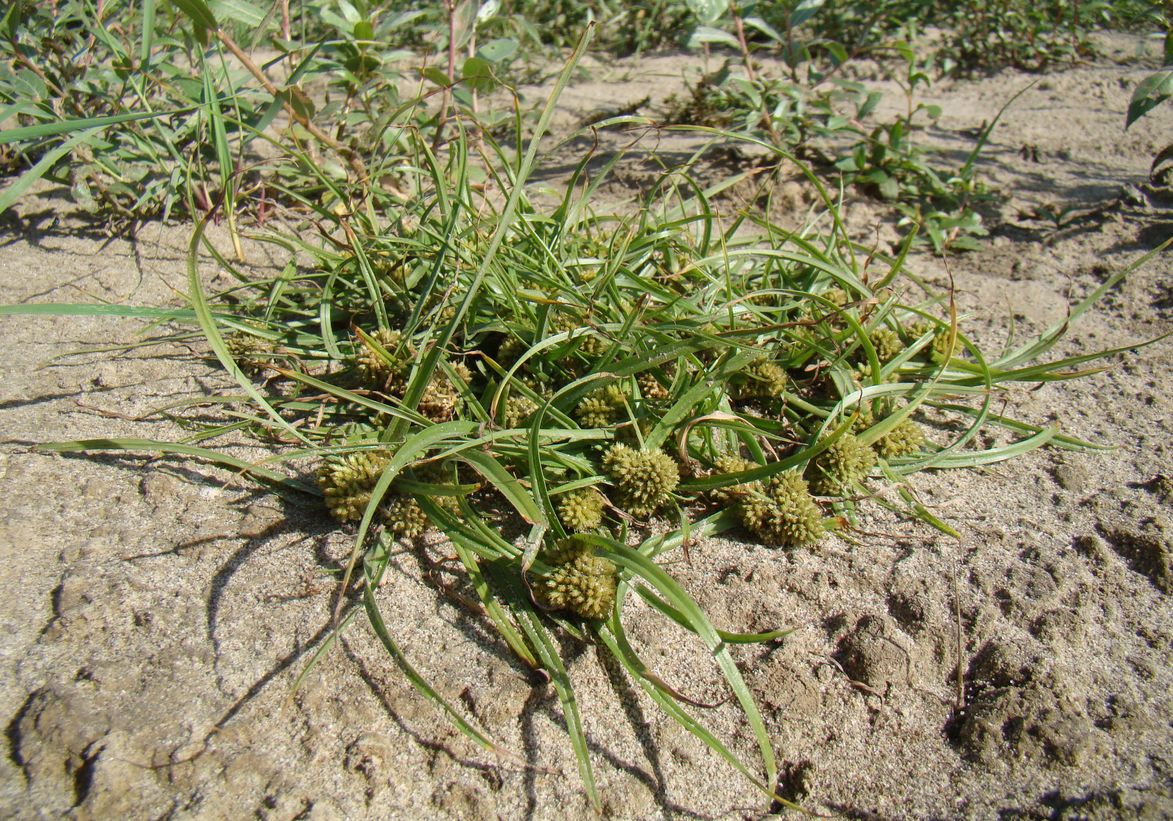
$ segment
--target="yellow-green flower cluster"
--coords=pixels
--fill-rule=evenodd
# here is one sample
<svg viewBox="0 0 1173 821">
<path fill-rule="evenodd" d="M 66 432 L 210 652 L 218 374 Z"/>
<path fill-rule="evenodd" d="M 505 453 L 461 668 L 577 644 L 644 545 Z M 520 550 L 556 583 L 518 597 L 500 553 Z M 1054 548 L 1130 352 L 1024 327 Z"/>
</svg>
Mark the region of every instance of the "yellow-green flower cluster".
<svg viewBox="0 0 1173 821">
<path fill-rule="evenodd" d="M 317 477 L 318 483 L 323 492 L 326 505 L 334 516 L 341 521 L 359 520 L 371 499 L 371 491 L 389 460 L 386 454 L 369 451 L 362 451 L 345 456 L 338 460 L 330 462 L 320 468 Z"/>
<path fill-rule="evenodd" d="M 527 349 L 527 344 L 515 336 L 509 336 L 502 341 L 498 349 L 497 359 L 502 365 L 509 366 L 516 362 Z"/>
<path fill-rule="evenodd" d="M 235 332 L 224 338 L 228 350 L 239 367 L 247 374 L 254 375 L 262 371 L 267 363 L 267 356 L 273 352 L 273 345 L 269 340 L 244 332 Z"/>
<path fill-rule="evenodd" d="M 816 543 L 825 531 L 822 512 L 810 493 L 807 482 L 796 472 L 790 471 L 773 476 L 765 493 L 758 482 L 737 501 L 737 512 L 742 524 L 765 544 L 773 546 L 799 546 Z"/>
<path fill-rule="evenodd" d="M 760 358 L 734 376 L 737 397 L 743 399 L 759 398 L 764 399 L 776 399 L 784 395 L 789 384 L 789 379 L 785 370 L 774 362 Z"/>
<path fill-rule="evenodd" d="M 503 417 L 503 421 L 506 428 L 517 428 L 526 422 L 538 409 L 537 403 L 522 394 L 514 394 L 509 396 L 506 402 Z"/>
<path fill-rule="evenodd" d="M 538 558 L 548 569 L 531 576 L 531 588 L 538 603 L 551 610 L 567 610 L 587 619 L 605 619 L 614 609 L 617 580 L 617 572 L 613 562 L 595 555 L 589 545 L 574 537 L 560 541 L 555 547 L 543 550 Z"/>
<path fill-rule="evenodd" d="M 761 490 L 760 482 L 738 484 L 714 489 L 709 491 L 709 496 L 713 501 L 723 505 L 729 505 L 733 504 L 754 490 Z M 726 454 L 719 457 L 715 462 L 714 475 L 737 473 L 759 467 L 758 463 L 735 454 Z"/>
<path fill-rule="evenodd" d="M 383 512 L 387 529 L 395 535 L 411 539 L 420 536 L 429 527 L 429 519 L 414 497 L 394 494 L 384 504 Z"/>
<path fill-rule="evenodd" d="M 922 428 L 914 421 L 907 419 L 899 424 L 890 432 L 875 443 L 875 449 L 881 457 L 888 459 L 915 453 L 922 448 L 925 438 Z"/>
<path fill-rule="evenodd" d="M 385 388 L 388 382 L 403 373 L 410 355 L 401 332 L 388 329 L 378 329 L 369 336 L 391 357 L 390 361 L 381 354 L 365 339 L 360 338 L 360 343 L 356 352 L 355 362 L 361 378 L 366 382 L 380 388 Z"/>
<path fill-rule="evenodd" d="M 648 371 L 645 371 L 638 376 L 637 380 L 641 394 L 645 399 L 656 401 L 664 400 L 669 398 L 669 392 L 667 388 L 662 385 L 655 375 Z"/>
<path fill-rule="evenodd" d="M 852 433 L 843 436 L 817 457 L 808 467 L 811 483 L 816 492 L 822 495 L 841 495 L 849 491 L 854 484 L 865 477 L 876 463 L 876 452 L 869 446 L 863 443 Z"/>
<path fill-rule="evenodd" d="M 603 469 L 613 480 L 616 494 L 615 501 L 622 508 L 638 518 L 648 518 L 669 500 L 679 481 L 679 467 L 671 457 L 659 450 L 638 450 L 622 444 L 614 444 L 605 455 L 603 461 Z"/>
<path fill-rule="evenodd" d="M 558 512 L 561 522 L 568 530 L 581 532 L 594 530 L 601 525 L 605 501 L 604 497 L 591 487 L 563 494 L 558 504 Z"/>
<path fill-rule="evenodd" d="M 870 339 L 878 358 L 882 362 L 886 362 L 898 356 L 904 349 L 904 344 L 896 331 L 886 326 L 882 326 L 871 332 Z"/>
<path fill-rule="evenodd" d="M 417 409 L 423 415 L 436 422 L 448 421 L 454 417 L 461 406 L 462 398 L 458 389 L 452 380 L 442 373 L 437 372 L 430 380 L 419 401 Z M 463 363 L 455 363 L 452 370 L 466 383 L 471 380 L 472 374 Z"/>
<path fill-rule="evenodd" d="M 947 327 L 943 327 L 923 320 L 915 323 L 909 331 L 914 339 L 918 339 L 930 331 L 934 333 L 931 343 L 927 350 L 927 354 L 933 362 L 945 362 L 956 352 L 956 348 L 950 346 L 951 329 Z"/>
<path fill-rule="evenodd" d="M 595 428 L 606 427 L 619 421 L 623 417 L 625 405 L 625 396 L 621 388 L 615 384 L 611 384 L 591 392 L 576 406 L 575 415 L 583 428 Z"/>
</svg>

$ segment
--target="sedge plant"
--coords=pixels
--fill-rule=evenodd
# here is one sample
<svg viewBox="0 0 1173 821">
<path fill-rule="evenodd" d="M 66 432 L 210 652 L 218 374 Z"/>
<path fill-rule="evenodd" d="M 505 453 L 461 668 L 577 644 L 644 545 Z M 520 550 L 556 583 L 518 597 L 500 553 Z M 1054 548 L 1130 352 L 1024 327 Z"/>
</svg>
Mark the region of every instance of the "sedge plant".
<svg viewBox="0 0 1173 821">
<path fill-rule="evenodd" d="M 147 450 L 218 463 L 301 500 L 351 535 L 354 549 L 340 572 L 332 633 L 309 660 L 318 664 L 339 633 L 363 615 L 407 680 L 475 744 L 500 754 L 501 747 L 444 695 L 451 683 L 427 681 L 396 639 L 379 592 L 395 540 L 410 542 L 430 528 L 444 535 L 480 613 L 524 666 L 541 671 L 557 693 L 586 794 L 600 806 L 575 683 L 560 650 L 565 638 L 598 644 L 660 709 L 774 801 L 778 769 L 766 722 L 736 661 L 736 645 L 778 641 L 786 632 L 741 633 L 715 626 L 691 593 L 672 576 L 667 558 L 687 543 L 725 532 L 775 550 L 808 550 L 837 534 L 850 539 L 855 512 L 883 481 L 897 484 L 908 516 L 953 532 L 916 503 L 905 477 L 923 470 L 982 467 L 1040 447 L 1091 448 L 1096 445 L 994 412 L 1007 385 L 1075 379 L 1111 352 L 1047 360 L 1063 333 L 1128 271 L 1114 275 L 1041 336 L 991 356 L 969 336 L 947 293 L 936 293 L 906 269 L 911 239 L 891 258 L 854 245 L 839 219 L 839 206 L 807 168 L 827 213 L 800 231 L 786 231 L 756 212 L 723 215 L 687 168 L 668 170 L 636 210 L 609 213 L 596 207 L 598 186 L 621 155 L 588 180 L 584 156 L 557 202 L 542 206 L 527 187 L 557 101 L 585 48 L 585 37 L 563 69 L 532 131 L 509 147 L 455 116 L 441 149 L 416 129 L 404 128 L 406 197 L 399 209 L 338 208 L 350 198 L 330 174 L 318 172 L 317 183 L 337 196 L 304 200 L 316 231 L 270 228 L 254 235 L 289 262 L 273 275 L 257 276 L 210 242 L 199 222 L 189 245 L 189 308 L 123 311 L 196 329 L 237 387 L 215 401 L 238 406 L 223 423 L 208 425 L 185 441 L 87 440 L 45 445 L 53 451 Z M 710 729 L 701 710 L 655 672 L 626 633 L 627 606 L 636 596 L 701 643 L 756 749 L 753 759 Z M 272 456 L 249 464 L 216 448 L 228 434 L 268 445 Z M 6 306 L 0 313 L 119 314 L 112 306 Z M 796 163 L 782 148 L 747 135 L 695 128 L 718 143 L 737 139 Z M 210 261 L 235 280 L 227 291 L 208 291 L 204 268 Z M 1005 434 L 997 445 L 980 445 L 977 433 L 992 426 Z M 313 157 L 292 147 L 288 155 L 312 176 Z M 654 535 L 644 526 L 665 519 L 671 527 Z"/>
</svg>

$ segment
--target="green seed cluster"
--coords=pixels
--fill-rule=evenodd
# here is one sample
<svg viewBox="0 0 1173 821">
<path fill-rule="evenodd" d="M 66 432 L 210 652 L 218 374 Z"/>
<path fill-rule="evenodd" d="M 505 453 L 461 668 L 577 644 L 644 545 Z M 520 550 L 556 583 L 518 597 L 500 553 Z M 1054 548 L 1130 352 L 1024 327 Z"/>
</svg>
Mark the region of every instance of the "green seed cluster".
<svg viewBox="0 0 1173 821">
<path fill-rule="evenodd" d="M 935 362 L 944 362 L 955 353 L 955 349 L 950 347 L 950 338 L 951 332 L 949 328 L 936 325 L 922 320 L 913 324 L 909 330 L 914 339 L 920 338 L 930 331 L 934 333 L 932 340 L 927 352 L 929 357 Z"/>
<path fill-rule="evenodd" d="M 625 396 L 619 385 L 611 384 L 590 393 L 579 403 L 575 410 L 575 415 L 583 428 L 597 428 L 606 427 L 616 423 L 622 418 L 625 406 Z"/>
<path fill-rule="evenodd" d="M 526 422 L 538 409 L 537 403 L 523 395 L 511 395 L 506 402 L 503 418 L 505 428 L 517 428 Z"/>
<path fill-rule="evenodd" d="M 752 363 L 737 375 L 735 383 L 737 396 L 742 399 L 775 399 L 784 396 L 789 384 L 789 379 L 785 370 L 775 363 L 764 359 L 759 359 Z"/>
<path fill-rule="evenodd" d="M 676 462 L 669 456 L 661 451 L 638 450 L 622 444 L 614 444 L 604 456 L 603 467 L 615 484 L 617 504 L 637 518 L 649 518 L 669 500 L 679 481 L 679 469 Z"/>
<path fill-rule="evenodd" d="M 736 510 L 743 525 L 765 544 L 773 546 L 801 546 L 816 543 L 825 531 L 822 512 L 809 491 L 808 483 L 796 472 L 790 471 L 773 476 L 765 493 L 758 483 L 738 501 Z"/>
<path fill-rule="evenodd" d="M 669 392 L 667 388 L 662 385 L 655 375 L 650 372 L 643 372 L 637 379 L 641 394 L 646 399 L 654 401 L 661 401 L 669 398 Z"/>
<path fill-rule="evenodd" d="M 545 609 L 570 611 L 586 619 L 605 619 L 614 608 L 618 577 L 615 565 L 608 560 L 594 555 L 590 546 L 572 537 L 540 553 L 539 558 L 549 569 L 532 577 L 531 586 L 535 598 Z"/>
<path fill-rule="evenodd" d="M 880 456 L 886 459 L 907 455 L 918 452 L 922 448 L 925 438 L 922 428 L 916 422 L 906 419 L 875 444 L 876 450 Z"/>
<path fill-rule="evenodd" d="M 877 455 L 871 447 L 862 443 L 854 434 L 847 434 L 840 438 L 810 464 L 808 470 L 814 490 L 821 495 L 841 495 L 848 492 L 854 484 L 865 477 L 876 463 Z"/>
<path fill-rule="evenodd" d="M 416 500 L 409 496 L 395 494 L 390 497 L 389 501 L 385 502 L 383 510 L 387 529 L 394 535 L 410 539 L 414 539 L 426 531 L 429 525 L 429 520 L 426 514 Z"/>
<path fill-rule="evenodd" d="M 326 464 L 318 470 L 317 481 L 323 492 L 326 504 L 332 514 L 341 521 L 359 520 L 371 499 L 371 492 L 382 471 L 389 461 L 389 457 L 378 452 L 364 451 L 351 454 Z"/>
<path fill-rule="evenodd" d="M 761 490 L 760 482 L 738 484 L 714 489 L 709 491 L 709 496 L 714 502 L 724 505 L 732 505 L 754 490 Z M 735 454 L 726 454 L 719 457 L 715 462 L 714 474 L 718 475 L 736 473 L 755 468 L 760 466 L 755 462 Z"/>
<path fill-rule="evenodd" d="M 510 366 L 514 363 L 525 353 L 529 346 L 517 337 L 510 336 L 502 341 L 498 349 L 497 360 L 503 365 Z"/>
<path fill-rule="evenodd" d="M 561 521 L 568 530 L 582 532 L 596 530 L 602 523 L 602 517 L 605 504 L 605 498 L 596 491 L 590 488 L 564 493 L 558 504 L 558 514 Z"/>
<path fill-rule="evenodd" d="M 896 357 L 904 350 L 905 346 L 898 333 L 889 327 L 880 327 L 870 334 L 870 340 L 880 361 L 886 362 Z"/>
<path fill-rule="evenodd" d="M 355 357 L 355 364 L 363 381 L 382 389 L 392 379 L 402 375 L 406 365 L 406 357 L 409 353 L 402 332 L 386 329 L 379 329 L 370 335 L 374 340 L 392 359 L 391 363 L 379 353 L 365 339 L 361 339 Z"/>
<path fill-rule="evenodd" d="M 266 339 L 244 332 L 236 332 L 226 337 L 225 342 L 228 350 L 241 369 L 246 373 L 254 375 L 262 371 L 267 363 L 267 356 L 273 352 L 273 344 Z"/>
<path fill-rule="evenodd" d="M 443 422 L 454 418 L 462 405 L 462 398 L 455 384 L 445 374 L 437 372 L 429 382 L 420 399 L 417 408 L 420 413 L 435 422 Z M 452 367 L 464 382 L 468 383 L 472 378 L 472 374 L 463 363 L 457 363 Z"/>
<path fill-rule="evenodd" d="M 843 308 L 852 300 L 847 291 L 839 287 L 834 287 L 827 290 L 821 294 L 823 298 L 830 302 L 838 308 Z"/>
<path fill-rule="evenodd" d="M 579 343 L 579 350 L 585 355 L 592 358 L 596 358 L 602 355 L 607 348 L 609 343 L 604 339 L 593 333 L 577 335 Z"/>
</svg>

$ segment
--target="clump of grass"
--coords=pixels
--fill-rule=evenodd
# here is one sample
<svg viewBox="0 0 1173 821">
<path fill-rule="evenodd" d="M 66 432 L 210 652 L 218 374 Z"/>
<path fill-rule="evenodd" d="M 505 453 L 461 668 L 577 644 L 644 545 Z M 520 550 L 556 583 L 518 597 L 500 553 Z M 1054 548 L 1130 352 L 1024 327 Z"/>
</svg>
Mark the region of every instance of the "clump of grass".
<svg viewBox="0 0 1173 821">
<path fill-rule="evenodd" d="M 927 469 L 987 465 L 1046 444 L 1076 449 L 1095 445 L 991 412 L 1004 385 L 1073 379 L 1095 355 L 1040 362 L 1068 326 L 1125 273 L 1110 278 L 1053 330 L 997 357 L 987 357 L 959 325 L 947 294 L 934 293 L 906 272 L 904 256 L 866 255 L 846 238 L 834 202 L 824 194 L 831 231 L 788 232 L 755 214 L 718 215 L 704 189 L 684 173 L 669 174 L 635 214 L 597 214 L 591 199 L 600 179 L 584 180 L 585 160 L 558 205 L 544 211 L 528 198 L 525 185 L 556 98 L 574 67 L 565 68 L 522 157 L 481 134 L 477 146 L 485 162 L 473 175 L 472 139 L 460 128 L 441 155 L 425 139 L 413 142 L 411 196 L 394 214 L 311 205 L 324 243 L 277 230 L 258 236 L 290 260 L 273 278 L 249 277 L 195 231 L 188 264 L 192 311 L 213 352 L 249 398 L 232 422 L 204 433 L 241 432 L 278 449 L 270 463 L 310 459 L 320 464 L 317 485 L 195 445 L 117 441 L 63 443 L 56 449 L 147 448 L 217 461 L 305 498 L 354 534 L 354 548 L 338 593 L 337 629 L 351 621 L 342 611 L 353 592 L 385 648 L 419 692 L 436 704 L 468 738 L 490 751 L 500 749 L 412 667 L 382 618 L 378 590 L 395 537 L 411 539 L 430 527 L 446 536 L 486 617 L 523 664 L 545 671 L 558 694 L 585 790 L 599 804 L 574 688 L 552 632 L 600 643 L 654 702 L 774 801 L 777 766 L 764 722 L 729 648 L 732 644 L 776 640 L 783 631 L 745 635 L 718 630 L 657 559 L 688 540 L 733 531 L 773 549 L 799 549 L 850 523 L 875 486 Z M 634 592 L 705 645 L 758 747 L 760 766 L 745 763 L 686 708 L 690 705 L 643 662 L 624 634 L 624 606 Z M 199 272 L 201 248 L 237 280 L 229 291 L 208 294 Z M 629 526 L 657 516 L 688 525 L 628 546 Z M 975 436 L 990 425 L 1009 435 L 1010 443 L 976 448 Z M 941 431 L 925 439 L 913 420 L 929 409 Z M 242 345 L 240 333 L 262 340 L 272 359 Z M 910 501 L 906 514 L 946 528 Z M 521 522 L 528 533 L 511 541 L 501 534 Z"/>
</svg>

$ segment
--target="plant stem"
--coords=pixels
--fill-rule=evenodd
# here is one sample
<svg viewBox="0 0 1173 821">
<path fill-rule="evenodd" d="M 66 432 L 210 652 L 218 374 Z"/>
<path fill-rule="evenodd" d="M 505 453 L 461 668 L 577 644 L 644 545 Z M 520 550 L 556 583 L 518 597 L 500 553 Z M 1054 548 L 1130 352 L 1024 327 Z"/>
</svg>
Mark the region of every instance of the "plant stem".
<svg viewBox="0 0 1173 821">
<path fill-rule="evenodd" d="M 354 151 L 323 131 L 293 106 L 288 97 L 283 97 L 280 90 L 249 57 L 232 38 L 221 29 L 217 29 L 215 33 L 218 40 L 228 49 L 253 77 L 257 79 L 269 94 L 282 101 L 283 109 L 316 139 L 333 150 L 346 160 L 360 182 L 365 182 L 369 176 L 361 159 Z"/>
</svg>

